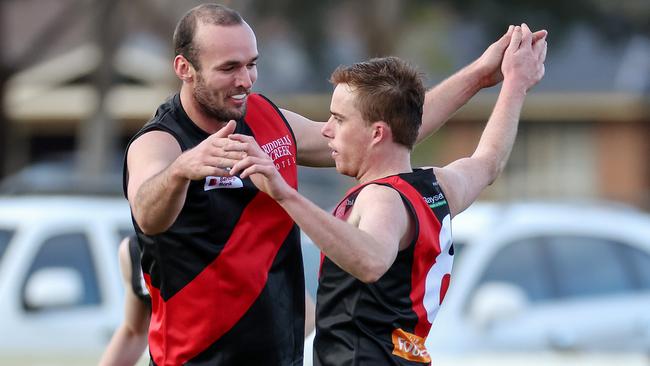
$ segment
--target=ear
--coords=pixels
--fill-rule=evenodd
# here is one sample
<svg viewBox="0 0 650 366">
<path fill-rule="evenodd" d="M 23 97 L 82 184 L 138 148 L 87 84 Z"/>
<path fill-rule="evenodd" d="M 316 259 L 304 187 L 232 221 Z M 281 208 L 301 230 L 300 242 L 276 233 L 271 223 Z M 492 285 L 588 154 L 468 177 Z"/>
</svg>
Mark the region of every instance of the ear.
<svg viewBox="0 0 650 366">
<path fill-rule="evenodd" d="M 177 55 L 174 59 L 173 64 L 175 73 L 180 80 L 184 82 L 191 82 L 194 80 L 195 70 L 193 66 L 185 57 L 181 55 Z"/>
<path fill-rule="evenodd" d="M 372 123 L 371 127 L 372 129 L 372 133 L 373 143 L 378 143 L 384 141 L 392 141 L 392 132 L 389 126 L 386 122 L 382 121 L 377 121 Z"/>
</svg>

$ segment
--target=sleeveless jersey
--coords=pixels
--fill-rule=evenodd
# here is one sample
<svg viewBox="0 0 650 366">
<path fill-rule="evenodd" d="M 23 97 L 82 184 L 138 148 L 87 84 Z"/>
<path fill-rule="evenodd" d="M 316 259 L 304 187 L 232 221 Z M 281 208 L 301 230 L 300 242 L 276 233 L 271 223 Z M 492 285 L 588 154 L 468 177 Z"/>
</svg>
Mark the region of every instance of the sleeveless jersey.
<svg viewBox="0 0 650 366">
<path fill-rule="evenodd" d="M 414 221 L 415 231 L 414 240 L 406 249 L 399 251 L 394 263 L 378 281 L 368 284 L 361 282 L 340 268 L 326 257 L 322 257 L 317 299 L 316 336 L 314 343 L 315 365 L 349 366 L 380 365 L 416 365 L 431 364 L 431 359 L 425 348 L 424 343 L 449 284 L 453 255 L 450 226 L 450 212 L 446 199 L 437 182 L 432 169 L 423 170 L 419 169 L 413 172 L 386 177 L 352 188 L 334 210 L 335 217 L 346 220 L 359 192 L 368 184 L 378 184 L 393 188 L 400 194 Z"/>
<path fill-rule="evenodd" d="M 145 280 L 152 300 L 152 314 L 149 333 L 149 347 L 153 365 L 238 365 L 253 364 L 276 365 L 301 365 L 304 339 L 304 280 L 298 228 L 289 216 L 273 199 L 258 190 L 247 177 L 210 177 L 190 182 L 185 202 L 177 219 L 166 232 L 151 236 L 145 235 L 133 219 L 134 226 L 143 250 L 141 262 Z M 274 161 L 283 178 L 293 187 L 297 188 L 296 145 L 293 133 L 284 117 L 274 104 L 261 95 L 252 94 L 248 96 L 246 116 L 237 122 L 236 133 L 254 136 L 259 145 Z M 133 139 L 151 130 L 163 130 L 174 136 L 183 151 L 193 148 L 209 136 L 191 121 L 181 106 L 178 94 L 158 108 L 155 116 Z M 128 172 L 125 163 L 124 180 L 125 193 L 128 180 Z"/>
</svg>

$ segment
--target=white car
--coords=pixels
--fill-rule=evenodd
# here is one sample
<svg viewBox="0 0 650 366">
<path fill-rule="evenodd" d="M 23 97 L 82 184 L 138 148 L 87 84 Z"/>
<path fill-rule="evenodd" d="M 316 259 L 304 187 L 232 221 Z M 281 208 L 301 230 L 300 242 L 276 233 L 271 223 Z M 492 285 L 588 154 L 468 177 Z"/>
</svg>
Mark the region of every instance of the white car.
<svg viewBox="0 0 650 366">
<path fill-rule="evenodd" d="M 124 291 L 119 268 L 117 252 L 120 240 L 134 231 L 127 201 L 122 198 L 103 198 L 88 196 L 31 196 L 0 197 L 0 365 L 41 366 L 93 365 L 97 363 L 113 333 L 124 315 Z M 149 364 L 145 353 L 138 364 Z"/>
<path fill-rule="evenodd" d="M 614 206 L 597 207 L 550 204 L 525 204 L 505 205 L 477 204 L 453 220 L 452 228 L 455 242 L 456 256 L 451 285 L 427 343 L 437 365 L 581 365 L 648 365 L 647 355 L 650 349 L 650 217 L 638 211 Z M 117 258 L 117 247 L 121 238 L 133 231 L 127 202 L 120 198 L 22 196 L 0 198 L 0 365 L 94 365 L 123 315 L 123 291 Z M 314 295 L 319 260 L 317 250 L 307 239 L 303 244 L 308 291 Z M 311 365 L 311 348 L 307 341 L 305 365 Z M 632 352 L 620 357 L 619 352 Z"/>
<path fill-rule="evenodd" d="M 552 351 L 578 353 L 588 352 L 607 353 L 650 353 L 650 216 L 630 208 L 613 205 L 586 205 L 524 203 L 507 205 L 476 205 L 452 220 L 452 234 L 457 255 L 450 288 L 426 344 L 431 353 L 501 352 L 532 352 Z"/>
<path fill-rule="evenodd" d="M 132 231 L 129 209 L 125 199 L 113 198 L 23 196 L 0 198 L 0 365 L 85 365 L 96 364 L 108 341 L 123 315 L 123 291 L 117 256 L 117 250 L 120 238 Z"/>
<path fill-rule="evenodd" d="M 507 204 L 477 203 L 452 220 L 455 259 L 450 287 L 426 343 L 435 365 L 612 365 L 648 365 L 650 350 L 650 215 L 630 208 L 612 204 L 519 203 Z M 313 246 L 305 254 L 307 277 L 318 265 L 313 259 Z"/>
</svg>

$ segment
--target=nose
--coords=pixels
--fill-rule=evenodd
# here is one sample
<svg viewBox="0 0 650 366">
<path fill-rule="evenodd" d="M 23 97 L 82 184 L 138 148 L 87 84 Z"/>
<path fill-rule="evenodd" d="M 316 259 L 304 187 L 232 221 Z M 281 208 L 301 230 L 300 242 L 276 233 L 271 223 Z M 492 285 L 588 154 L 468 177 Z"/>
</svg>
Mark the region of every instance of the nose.
<svg viewBox="0 0 650 366">
<path fill-rule="evenodd" d="M 237 76 L 237 86 L 240 87 L 247 89 L 251 89 L 252 87 L 253 82 L 253 78 L 250 73 L 251 73 L 251 69 L 250 71 L 247 67 L 242 67 L 240 71 Z"/>
<path fill-rule="evenodd" d="M 332 129 L 332 118 L 330 118 L 323 126 L 321 130 L 321 134 L 325 137 L 330 139 L 333 138 Z"/>
</svg>

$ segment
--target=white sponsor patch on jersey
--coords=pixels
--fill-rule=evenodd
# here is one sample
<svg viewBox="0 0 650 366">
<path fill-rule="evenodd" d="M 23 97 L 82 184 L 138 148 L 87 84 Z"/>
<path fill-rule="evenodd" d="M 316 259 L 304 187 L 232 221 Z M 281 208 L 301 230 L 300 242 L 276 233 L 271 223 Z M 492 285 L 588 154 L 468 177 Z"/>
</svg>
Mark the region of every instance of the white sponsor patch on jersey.
<svg viewBox="0 0 650 366">
<path fill-rule="evenodd" d="M 232 177 L 228 177 L 208 176 L 205 181 L 204 188 L 205 191 L 216 189 L 224 188 L 228 189 L 235 188 L 242 188 L 243 184 L 242 180 L 238 177 L 234 176 Z"/>
</svg>

